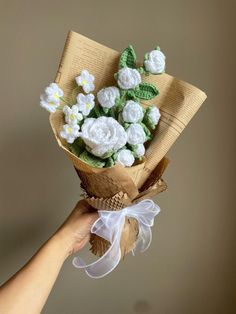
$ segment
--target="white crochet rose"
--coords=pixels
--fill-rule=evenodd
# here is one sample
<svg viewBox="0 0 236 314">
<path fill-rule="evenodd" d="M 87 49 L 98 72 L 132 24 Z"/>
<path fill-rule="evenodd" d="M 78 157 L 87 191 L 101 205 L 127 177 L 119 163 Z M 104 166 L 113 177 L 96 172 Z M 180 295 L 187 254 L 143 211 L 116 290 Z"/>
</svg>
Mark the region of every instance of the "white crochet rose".
<svg viewBox="0 0 236 314">
<path fill-rule="evenodd" d="M 83 89 L 85 93 L 89 93 L 94 90 L 95 87 L 93 82 L 94 82 L 95 77 L 86 70 L 82 70 L 80 75 L 75 78 L 76 82 L 77 82 L 78 86 L 82 86 Z"/>
<path fill-rule="evenodd" d="M 102 107 L 109 108 L 113 107 L 115 105 L 115 101 L 120 95 L 119 90 L 117 87 L 111 86 L 113 87 L 109 87 L 101 89 L 97 94 L 98 101 Z"/>
<path fill-rule="evenodd" d="M 145 148 L 143 144 L 137 144 L 135 148 L 135 156 L 139 158 L 140 157 L 144 156 L 145 152 Z"/>
<path fill-rule="evenodd" d="M 69 124 L 76 124 L 83 119 L 83 115 L 79 112 L 79 110 L 78 106 L 74 105 L 71 108 L 67 105 L 63 107 L 63 111 L 65 115 L 65 121 Z"/>
<path fill-rule="evenodd" d="M 62 126 L 64 127 L 63 128 L 61 132 L 60 131 L 60 136 L 65 139 L 68 143 L 72 144 L 76 138 L 78 138 L 80 134 L 79 131 L 80 128 L 79 125 L 76 124 L 72 125 L 66 124 Z"/>
<path fill-rule="evenodd" d="M 144 115 L 143 112 L 143 110 L 139 103 L 136 102 L 132 100 L 128 100 L 130 101 L 127 101 L 124 107 L 122 112 L 122 116 L 124 121 L 130 123 L 135 123 L 142 120 Z"/>
<path fill-rule="evenodd" d="M 112 151 L 117 151 L 125 145 L 127 141 L 127 135 L 124 129 L 114 118 L 102 116 L 98 118 L 89 118 L 85 119 L 84 123 L 81 129 L 81 137 L 93 155 L 101 157 L 106 153 Z"/>
<path fill-rule="evenodd" d="M 95 104 L 94 99 L 94 95 L 92 94 L 85 95 L 81 93 L 79 93 L 77 97 L 77 103 L 76 105 L 81 113 L 85 116 L 89 115 L 90 112 L 93 108 Z"/>
<path fill-rule="evenodd" d="M 123 149 L 119 151 L 117 155 L 116 163 L 120 163 L 121 165 L 125 167 L 129 167 L 132 166 L 135 160 L 135 159 L 132 153 L 129 149 Z"/>
<path fill-rule="evenodd" d="M 141 76 L 139 72 L 135 69 L 134 69 L 126 67 L 121 69 L 118 72 L 118 81 L 117 81 L 120 88 L 123 89 L 127 90 L 129 89 L 133 89 L 141 83 Z"/>
<path fill-rule="evenodd" d="M 157 125 L 161 116 L 159 109 L 157 107 L 153 106 L 147 113 L 147 115 L 150 121 L 153 125 Z"/>
<path fill-rule="evenodd" d="M 147 54 L 148 58 L 148 59 L 144 61 L 144 65 L 146 70 L 149 72 L 153 74 L 157 74 L 162 73 L 165 71 L 165 55 L 159 50 L 153 50 Z"/>
<path fill-rule="evenodd" d="M 142 126 L 140 124 L 136 123 L 132 124 L 131 124 L 126 131 L 127 135 L 127 142 L 132 145 L 141 144 L 143 144 L 146 140 L 146 135 L 144 131 Z"/>
</svg>

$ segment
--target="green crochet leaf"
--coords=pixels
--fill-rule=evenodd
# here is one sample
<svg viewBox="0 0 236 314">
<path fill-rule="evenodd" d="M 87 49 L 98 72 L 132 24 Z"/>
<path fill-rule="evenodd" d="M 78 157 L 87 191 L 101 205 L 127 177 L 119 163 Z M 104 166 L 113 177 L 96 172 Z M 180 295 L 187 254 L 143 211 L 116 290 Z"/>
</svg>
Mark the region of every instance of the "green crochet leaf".
<svg viewBox="0 0 236 314">
<path fill-rule="evenodd" d="M 134 50 L 132 46 L 130 45 L 123 51 L 120 57 L 119 66 L 120 69 L 126 67 L 132 68 L 136 68 L 136 55 Z"/>
<path fill-rule="evenodd" d="M 152 135 L 150 131 L 147 126 L 143 123 L 141 123 L 141 125 L 143 128 L 146 135 L 146 140 L 151 140 L 152 139 Z"/>
<path fill-rule="evenodd" d="M 85 162 L 91 166 L 98 168 L 103 168 L 105 166 L 106 162 L 100 158 L 93 155 L 88 152 L 89 151 L 84 150 L 80 155 L 79 157 L 81 160 Z"/>
<path fill-rule="evenodd" d="M 134 91 L 134 93 L 136 97 L 141 99 L 148 100 L 152 99 L 158 95 L 159 93 L 159 92 L 156 87 L 152 84 L 148 83 L 141 83 Z"/>
<path fill-rule="evenodd" d="M 113 150 L 109 150 L 111 151 L 107 151 L 101 158 L 102 159 L 106 159 L 112 156 L 114 152 Z"/>
<path fill-rule="evenodd" d="M 69 148 L 72 153 L 79 157 L 82 152 L 83 152 L 85 148 L 85 144 L 81 138 L 77 138 L 72 144 L 69 144 Z"/>
<path fill-rule="evenodd" d="M 110 167 L 114 166 L 115 163 L 112 157 L 109 157 L 106 161 L 105 167 Z"/>
</svg>

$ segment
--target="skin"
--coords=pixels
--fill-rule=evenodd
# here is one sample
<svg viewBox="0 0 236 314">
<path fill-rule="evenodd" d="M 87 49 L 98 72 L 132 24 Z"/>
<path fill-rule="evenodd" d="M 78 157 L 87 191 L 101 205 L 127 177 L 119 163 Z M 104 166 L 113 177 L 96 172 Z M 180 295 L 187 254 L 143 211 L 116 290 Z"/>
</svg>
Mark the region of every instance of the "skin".
<svg viewBox="0 0 236 314">
<path fill-rule="evenodd" d="M 93 212 L 93 209 L 83 201 L 80 200 L 70 215 L 63 224 L 56 232 L 38 251 L 22 269 L 20 270 L 4 284 L 0 288 L 0 313 L 11 314 L 37 314 L 41 312 L 64 262 L 68 256 L 81 250 L 89 240 L 90 236 L 90 230 L 92 225 L 98 217 L 97 213 Z"/>
</svg>

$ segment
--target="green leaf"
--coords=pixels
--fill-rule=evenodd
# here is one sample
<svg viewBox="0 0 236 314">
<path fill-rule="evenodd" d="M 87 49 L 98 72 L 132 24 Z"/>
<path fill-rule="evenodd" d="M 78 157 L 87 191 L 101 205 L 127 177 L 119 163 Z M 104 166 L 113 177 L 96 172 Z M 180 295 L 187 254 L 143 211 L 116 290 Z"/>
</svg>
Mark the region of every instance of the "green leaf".
<svg viewBox="0 0 236 314">
<path fill-rule="evenodd" d="M 95 156 L 91 154 L 86 150 L 84 150 L 80 155 L 79 157 L 81 160 L 85 162 L 91 166 L 98 168 L 102 168 L 104 167 L 106 162 L 100 158 Z"/>
<path fill-rule="evenodd" d="M 101 158 L 102 159 L 106 159 L 112 156 L 114 152 L 113 150 L 109 150 L 111 151 L 107 151 Z"/>
<path fill-rule="evenodd" d="M 104 115 L 105 114 L 101 111 L 103 111 L 102 108 L 96 105 L 95 105 L 93 109 L 95 114 L 97 118 Z"/>
<path fill-rule="evenodd" d="M 79 157 L 82 152 L 83 152 L 85 148 L 85 144 L 83 140 L 81 138 L 77 138 L 72 144 L 69 144 L 69 148 L 72 153 Z"/>
<path fill-rule="evenodd" d="M 112 157 L 109 157 L 106 161 L 105 167 L 112 167 L 115 163 Z"/>
<path fill-rule="evenodd" d="M 156 87 L 152 84 L 148 83 L 141 83 L 134 91 L 134 93 L 136 97 L 141 99 L 148 100 L 152 99 L 158 95 L 159 93 L 159 92 Z"/>
<path fill-rule="evenodd" d="M 136 55 L 134 50 L 132 46 L 130 45 L 123 51 L 120 57 L 119 66 L 120 69 L 125 67 L 136 68 Z"/>
<path fill-rule="evenodd" d="M 141 125 L 143 128 L 146 135 L 146 139 L 149 140 L 153 139 L 152 138 L 152 135 L 150 131 L 147 126 L 143 123 L 141 123 Z"/>
</svg>

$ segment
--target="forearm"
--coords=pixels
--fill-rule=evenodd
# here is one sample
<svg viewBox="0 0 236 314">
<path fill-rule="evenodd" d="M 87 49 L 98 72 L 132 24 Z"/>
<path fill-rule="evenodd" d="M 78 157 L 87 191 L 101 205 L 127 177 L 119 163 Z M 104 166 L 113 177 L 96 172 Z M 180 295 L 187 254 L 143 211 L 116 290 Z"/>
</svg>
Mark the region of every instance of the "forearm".
<svg viewBox="0 0 236 314">
<path fill-rule="evenodd" d="M 24 267 L 0 288 L 0 313 L 13 314 L 31 314 L 40 313 L 54 284 L 60 270 L 68 254 L 68 249 L 60 237 L 56 234 L 42 246 L 42 247 Z"/>
</svg>

